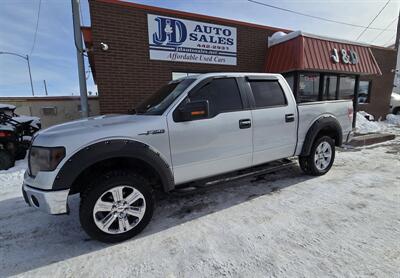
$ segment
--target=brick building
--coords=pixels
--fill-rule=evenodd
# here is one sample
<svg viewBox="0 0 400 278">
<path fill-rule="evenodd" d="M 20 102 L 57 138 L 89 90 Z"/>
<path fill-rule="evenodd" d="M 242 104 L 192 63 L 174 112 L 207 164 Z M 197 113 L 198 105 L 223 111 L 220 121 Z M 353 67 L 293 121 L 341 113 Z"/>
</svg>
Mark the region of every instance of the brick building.
<svg viewBox="0 0 400 278">
<path fill-rule="evenodd" d="M 82 28 L 86 45 L 89 49 L 89 59 L 94 77 L 99 88 L 100 113 L 126 113 L 161 86 L 172 79 L 189 74 L 221 71 L 230 72 L 278 72 L 284 74 L 293 88 L 298 101 L 311 101 L 332 100 L 340 98 L 353 98 L 358 109 L 366 111 L 378 117 L 386 115 L 389 109 L 389 102 L 392 89 L 396 59 L 396 51 L 392 49 L 366 45 L 315 36 L 298 32 L 232 20 L 125 2 L 118 0 L 90 0 L 91 26 Z M 294 49 L 286 46 L 297 40 Z M 277 55 L 272 56 L 272 49 L 278 49 Z M 307 59 L 315 60 L 313 67 L 308 66 L 313 62 Z M 311 47 L 304 47 L 309 40 Z M 289 64 L 290 57 L 296 61 Z M 107 45 L 107 51 L 102 46 Z M 271 64 L 272 60 L 279 61 Z"/>
</svg>

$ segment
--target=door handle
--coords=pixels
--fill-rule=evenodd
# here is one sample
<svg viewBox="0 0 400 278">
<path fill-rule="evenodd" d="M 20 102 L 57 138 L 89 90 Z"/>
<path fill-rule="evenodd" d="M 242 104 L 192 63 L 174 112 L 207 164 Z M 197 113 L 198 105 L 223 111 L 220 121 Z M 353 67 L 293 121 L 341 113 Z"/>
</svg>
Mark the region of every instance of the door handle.
<svg viewBox="0 0 400 278">
<path fill-rule="evenodd" d="M 251 120 L 249 119 L 243 119 L 239 120 L 239 128 L 242 129 L 250 128 L 251 126 Z"/>
<path fill-rule="evenodd" d="M 294 114 L 286 114 L 285 117 L 285 122 L 292 122 L 296 119 L 295 118 Z"/>
</svg>

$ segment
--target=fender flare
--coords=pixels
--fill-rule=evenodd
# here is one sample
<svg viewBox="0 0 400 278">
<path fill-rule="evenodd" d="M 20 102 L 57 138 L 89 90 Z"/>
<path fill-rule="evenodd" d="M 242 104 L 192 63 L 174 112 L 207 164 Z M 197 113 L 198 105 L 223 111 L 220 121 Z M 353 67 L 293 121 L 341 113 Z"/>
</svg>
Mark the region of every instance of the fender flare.
<svg viewBox="0 0 400 278">
<path fill-rule="evenodd" d="M 332 116 L 323 116 L 316 120 L 309 129 L 306 135 L 301 152 L 301 156 L 306 156 L 310 154 L 313 143 L 320 132 L 324 130 L 330 130 L 334 132 L 336 136 L 335 143 L 337 146 L 341 146 L 343 138 L 342 129 L 337 119 Z"/>
<path fill-rule="evenodd" d="M 51 189 L 58 190 L 69 189 L 75 180 L 84 170 L 98 162 L 108 159 L 121 157 L 138 159 L 150 165 L 158 174 L 161 180 L 164 191 L 167 192 L 174 188 L 174 180 L 172 171 L 169 165 L 159 154 L 154 151 L 147 145 L 138 141 L 130 140 L 117 139 L 113 140 L 107 140 L 92 144 L 80 150 L 70 157 L 64 164 L 59 171 Z"/>
</svg>

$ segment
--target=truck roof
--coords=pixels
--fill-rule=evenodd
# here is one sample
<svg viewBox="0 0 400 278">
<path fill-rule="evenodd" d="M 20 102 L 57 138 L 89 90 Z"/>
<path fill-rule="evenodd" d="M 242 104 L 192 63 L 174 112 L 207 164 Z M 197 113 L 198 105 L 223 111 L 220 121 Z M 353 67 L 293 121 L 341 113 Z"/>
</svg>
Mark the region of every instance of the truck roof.
<svg viewBox="0 0 400 278">
<path fill-rule="evenodd" d="M 212 73 L 194 74 L 184 77 L 175 80 L 175 81 L 187 79 L 202 79 L 210 77 L 226 76 L 233 77 L 239 77 L 251 75 L 252 76 L 268 76 L 272 77 L 273 76 L 277 77 L 281 76 L 280 74 L 272 73 L 263 73 L 245 72 L 210 72 Z"/>
</svg>

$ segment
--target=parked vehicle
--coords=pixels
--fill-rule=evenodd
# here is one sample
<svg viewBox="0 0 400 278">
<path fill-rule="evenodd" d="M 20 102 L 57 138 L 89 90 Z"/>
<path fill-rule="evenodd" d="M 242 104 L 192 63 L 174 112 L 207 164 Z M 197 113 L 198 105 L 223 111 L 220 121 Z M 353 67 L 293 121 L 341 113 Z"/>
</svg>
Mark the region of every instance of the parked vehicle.
<svg viewBox="0 0 400 278">
<path fill-rule="evenodd" d="M 14 166 L 16 160 L 25 158 L 26 152 L 30 145 L 31 137 L 35 132 L 39 130 L 41 126 L 40 119 L 36 117 L 24 116 L 20 116 L 15 113 L 16 106 L 7 104 L 0 104 L 0 170 L 5 170 Z"/>
<path fill-rule="evenodd" d="M 301 167 L 305 173 L 318 176 L 327 173 L 332 166 L 335 156 L 335 146 L 339 146 L 350 136 L 353 111 L 351 100 L 342 100 L 296 104 L 296 100 L 284 78 L 278 74 L 234 73 L 212 73 L 187 77 L 170 82 L 136 108 L 136 115 L 112 115 L 95 117 L 51 127 L 38 133 L 34 138 L 29 154 L 29 167 L 24 178 L 23 191 L 26 203 L 52 214 L 68 213 L 67 199 L 70 195 L 79 193 L 81 198 L 79 213 L 82 227 L 92 237 L 103 242 L 119 242 L 134 236 L 144 229 L 152 217 L 154 205 L 153 193 L 157 190 L 168 192 L 193 184 L 216 179 L 222 175 L 236 175 L 238 170 L 254 167 L 283 158 L 298 156 Z"/>
<path fill-rule="evenodd" d="M 393 92 L 391 95 L 390 107 L 390 111 L 391 113 L 396 115 L 400 115 L 400 94 L 398 93 Z"/>
</svg>

